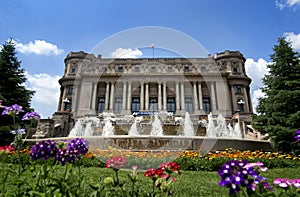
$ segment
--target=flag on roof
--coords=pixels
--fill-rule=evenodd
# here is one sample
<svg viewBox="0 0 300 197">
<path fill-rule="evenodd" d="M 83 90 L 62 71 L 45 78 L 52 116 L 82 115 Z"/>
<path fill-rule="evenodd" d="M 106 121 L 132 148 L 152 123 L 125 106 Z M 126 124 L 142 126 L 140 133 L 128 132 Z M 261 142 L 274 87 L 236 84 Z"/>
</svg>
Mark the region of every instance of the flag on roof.
<svg viewBox="0 0 300 197">
<path fill-rule="evenodd" d="M 154 48 L 154 43 L 152 43 L 151 48 Z"/>
</svg>

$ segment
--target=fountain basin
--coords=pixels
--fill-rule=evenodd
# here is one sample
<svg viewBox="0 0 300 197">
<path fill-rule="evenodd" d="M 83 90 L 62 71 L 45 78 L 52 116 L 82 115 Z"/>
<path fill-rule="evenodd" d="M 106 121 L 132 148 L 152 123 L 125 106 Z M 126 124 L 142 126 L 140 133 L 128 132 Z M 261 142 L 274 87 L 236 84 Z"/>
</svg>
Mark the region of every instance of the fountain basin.
<svg viewBox="0 0 300 197">
<path fill-rule="evenodd" d="M 108 150 L 111 148 L 116 148 L 120 150 L 145 151 L 158 151 L 165 150 L 169 151 L 190 150 L 195 150 L 197 151 L 201 149 L 208 151 L 224 150 L 227 148 L 232 148 L 238 150 L 257 150 L 272 151 L 272 147 L 270 141 L 262 140 L 241 139 L 229 138 L 211 137 L 195 136 L 191 137 L 187 136 L 161 136 L 141 135 L 137 136 L 119 135 L 115 135 L 113 136 L 89 136 L 81 137 L 89 141 L 90 145 L 90 149 L 95 149 Z M 34 142 L 48 139 L 57 141 L 64 140 L 70 140 L 76 137 L 60 137 L 62 138 L 32 139 L 25 140 L 30 143 L 34 143 Z"/>
</svg>

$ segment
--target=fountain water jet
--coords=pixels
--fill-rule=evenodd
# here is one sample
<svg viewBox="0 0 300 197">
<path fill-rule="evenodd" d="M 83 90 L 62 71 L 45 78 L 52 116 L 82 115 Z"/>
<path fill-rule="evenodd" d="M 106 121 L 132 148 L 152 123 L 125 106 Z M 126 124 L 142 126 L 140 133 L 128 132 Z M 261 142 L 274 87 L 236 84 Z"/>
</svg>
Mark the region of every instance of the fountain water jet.
<svg viewBox="0 0 300 197">
<path fill-rule="evenodd" d="M 187 111 L 185 114 L 184 126 L 183 135 L 186 136 L 195 136 L 194 130 L 193 123 L 191 120 L 190 115 Z"/>
<path fill-rule="evenodd" d="M 140 135 L 137 129 L 137 121 L 135 118 L 134 122 L 130 128 L 129 132 L 128 133 L 129 136 L 139 136 Z"/>
<path fill-rule="evenodd" d="M 107 119 L 103 128 L 102 135 L 103 136 L 110 136 L 114 135 L 114 127 L 113 127 L 111 122 L 108 118 L 108 121 Z"/>
<path fill-rule="evenodd" d="M 161 123 L 161 121 L 159 119 L 157 114 L 155 114 L 154 117 L 154 119 L 152 123 L 152 127 L 150 135 L 153 136 L 163 136 L 163 129 Z"/>
</svg>

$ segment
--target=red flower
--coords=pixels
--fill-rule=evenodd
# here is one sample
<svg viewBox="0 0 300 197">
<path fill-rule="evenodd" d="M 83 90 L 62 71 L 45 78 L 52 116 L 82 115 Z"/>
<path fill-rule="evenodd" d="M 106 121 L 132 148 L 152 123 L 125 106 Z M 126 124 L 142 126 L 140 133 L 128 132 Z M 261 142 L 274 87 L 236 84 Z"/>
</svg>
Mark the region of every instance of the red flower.
<svg viewBox="0 0 300 197">
<path fill-rule="evenodd" d="M 107 160 L 106 164 L 106 168 L 111 168 L 118 169 L 123 166 L 126 165 L 126 157 L 118 156 L 114 156 L 116 157 L 111 157 L 111 158 Z"/>
<path fill-rule="evenodd" d="M 163 170 L 168 171 L 166 172 L 171 173 L 173 172 L 178 173 L 180 174 L 179 167 L 180 169 L 180 165 L 179 165 L 175 162 L 166 162 L 161 164 L 160 163 L 160 168 Z"/>
<path fill-rule="evenodd" d="M 152 169 L 148 169 L 144 174 L 144 176 L 151 178 L 152 180 L 156 180 L 156 179 L 161 177 L 162 178 L 166 178 L 164 177 L 169 175 L 165 175 L 162 169 L 160 169 L 150 168 Z"/>
<path fill-rule="evenodd" d="M 0 151 L 6 152 L 7 153 L 13 150 L 14 150 L 12 146 L 11 148 L 10 144 L 9 146 L 5 145 L 5 146 L 0 147 Z"/>
</svg>

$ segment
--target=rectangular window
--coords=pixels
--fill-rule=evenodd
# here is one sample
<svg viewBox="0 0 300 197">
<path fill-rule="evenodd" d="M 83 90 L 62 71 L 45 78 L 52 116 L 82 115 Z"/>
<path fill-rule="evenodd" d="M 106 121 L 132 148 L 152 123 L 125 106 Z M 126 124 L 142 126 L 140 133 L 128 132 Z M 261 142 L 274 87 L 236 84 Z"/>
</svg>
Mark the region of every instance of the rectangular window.
<svg viewBox="0 0 300 197">
<path fill-rule="evenodd" d="M 105 97 L 99 97 L 98 100 L 98 108 L 97 106 L 98 113 L 102 113 L 104 111 L 105 107 Z"/>
<path fill-rule="evenodd" d="M 235 85 L 235 94 L 242 94 L 241 88 L 242 89 L 241 85 Z"/>
<path fill-rule="evenodd" d="M 203 110 L 206 112 L 211 112 L 210 99 L 211 98 L 205 97 L 203 99 Z"/>
<path fill-rule="evenodd" d="M 157 111 L 158 109 L 158 104 L 157 97 L 150 97 L 150 101 L 149 104 L 150 106 L 149 107 L 150 111 Z"/>
<path fill-rule="evenodd" d="M 132 113 L 135 112 L 139 112 L 140 108 L 140 98 L 138 97 L 133 97 L 132 100 L 132 106 L 131 110 L 132 108 Z"/>
<path fill-rule="evenodd" d="M 70 94 L 73 94 L 74 90 L 74 86 L 73 85 L 69 85 L 71 86 L 68 86 L 68 92 L 66 93 Z"/>
<path fill-rule="evenodd" d="M 193 112 L 193 107 L 192 98 L 190 97 L 185 97 L 185 108 L 186 112 Z"/>
<path fill-rule="evenodd" d="M 189 72 L 189 66 L 184 66 L 184 72 Z"/>
<path fill-rule="evenodd" d="M 175 97 L 167 97 L 167 111 L 169 112 L 173 112 L 173 114 L 176 110 L 175 99 Z"/>
<path fill-rule="evenodd" d="M 123 72 L 123 66 L 119 66 L 118 68 L 118 72 Z"/>
<path fill-rule="evenodd" d="M 122 109 L 122 98 L 121 97 L 117 97 L 116 99 L 115 97 L 115 101 L 114 112 L 116 113 L 120 113 Z"/>
<path fill-rule="evenodd" d="M 64 110 L 67 111 L 72 111 L 72 99 L 71 98 L 67 98 L 66 102 L 64 102 Z"/>
</svg>

